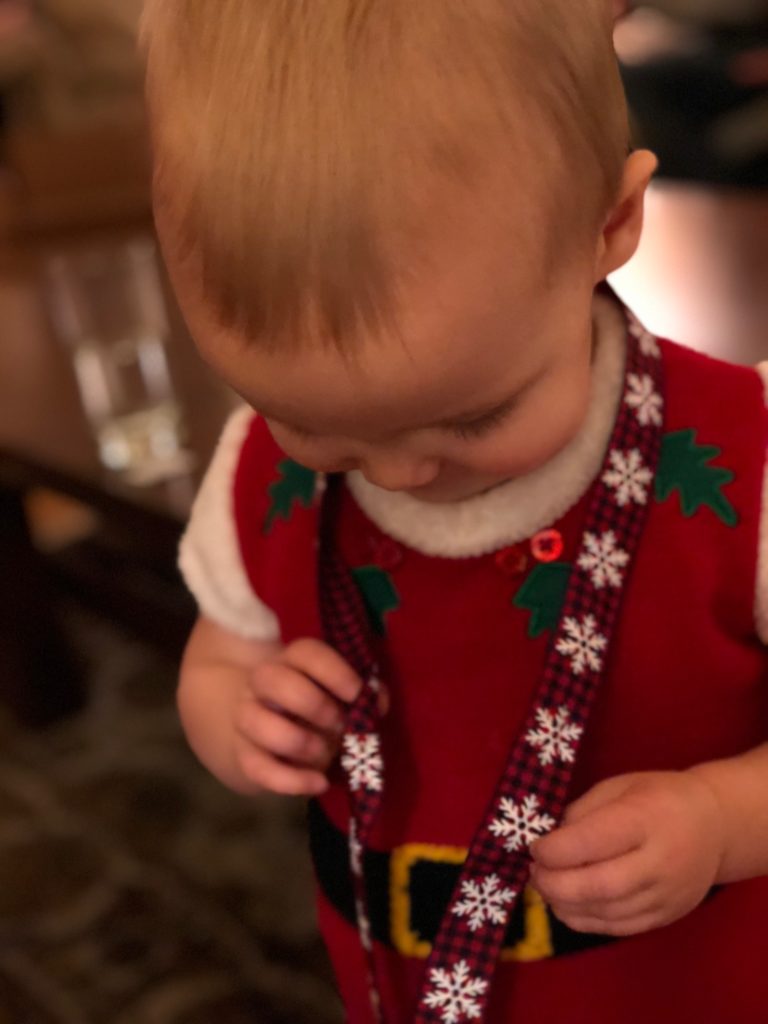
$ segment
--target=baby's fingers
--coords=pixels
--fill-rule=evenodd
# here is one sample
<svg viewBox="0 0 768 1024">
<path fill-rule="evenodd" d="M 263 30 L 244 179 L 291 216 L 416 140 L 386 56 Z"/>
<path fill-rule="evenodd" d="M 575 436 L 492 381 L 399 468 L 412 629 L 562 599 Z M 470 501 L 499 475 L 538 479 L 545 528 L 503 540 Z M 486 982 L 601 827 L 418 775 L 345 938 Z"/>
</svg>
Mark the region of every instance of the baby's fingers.
<svg viewBox="0 0 768 1024">
<path fill-rule="evenodd" d="M 654 889 L 649 889 L 626 898 L 606 903 L 583 904 L 575 907 L 567 904 L 549 904 L 556 917 L 573 930 L 578 932 L 620 936 L 636 934 L 667 923 L 673 919 L 666 914 L 665 899 Z"/>
<path fill-rule="evenodd" d="M 321 772 L 284 763 L 273 757 L 265 751 L 249 743 L 243 743 L 238 756 L 238 765 L 244 777 L 253 788 L 254 793 L 265 790 L 284 795 L 299 796 L 316 796 L 324 792 L 328 787 L 328 782 Z"/>
<path fill-rule="evenodd" d="M 274 757 L 291 761 L 297 765 L 326 770 L 335 756 L 337 746 L 326 736 L 302 724 L 292 721 L 276 711 L 255 702 L 248 702 L 241 709 L 236 722 L 236 729 L 241 738 Z"/>
<path fill-rule="evenodd" d="M 653 888 L 655 879 L 648 866 L 647 858 L 642 851 L 635 851 L 622 857 L 584 867 L 562 870 L 550 870 L 534 864 L 531 873 L 532 885 L 550 905 L 574 909 L 591 907 L 624 901 L 639 896 Z"/>
<path fill-rule="evenodd" d="M 362 687 L 362 682 L 354 670 L 333 648 L 318 640 L 307 638 L 295 642 L 289 645 L 282 654 L 281 661 L 312 679 L 340 701 L 350 704 L 356 699 Z"/>
<path fill-rule="evenodd" d="M 301 673 L 280 663 L 273 663 L 260 666 L 254 675 L 250 688 L 253 696 L 270 708 L 311 725 L 315 729 L 337 735 L 342 731 L 346 708 L 344 704 L 333 697 L 323 688 Z"/>
</svg>

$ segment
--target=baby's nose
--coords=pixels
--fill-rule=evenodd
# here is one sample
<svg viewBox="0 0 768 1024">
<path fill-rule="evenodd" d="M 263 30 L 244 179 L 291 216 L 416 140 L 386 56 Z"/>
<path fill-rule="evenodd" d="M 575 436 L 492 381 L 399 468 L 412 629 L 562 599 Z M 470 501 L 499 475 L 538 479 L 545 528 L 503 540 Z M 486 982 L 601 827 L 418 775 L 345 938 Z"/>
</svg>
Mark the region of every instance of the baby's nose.
<svg viewBox="0 0 768 1024">
<path fill-rule="evenodd" d="M 402 457 L 367 458 L 360 467 L 363 474 L 368 481 L 386 490 L 393 491 L 405 491 L 428 485 L 436 478 L 439 472 L 439 460 L 433 459 Z"/>
</svg>

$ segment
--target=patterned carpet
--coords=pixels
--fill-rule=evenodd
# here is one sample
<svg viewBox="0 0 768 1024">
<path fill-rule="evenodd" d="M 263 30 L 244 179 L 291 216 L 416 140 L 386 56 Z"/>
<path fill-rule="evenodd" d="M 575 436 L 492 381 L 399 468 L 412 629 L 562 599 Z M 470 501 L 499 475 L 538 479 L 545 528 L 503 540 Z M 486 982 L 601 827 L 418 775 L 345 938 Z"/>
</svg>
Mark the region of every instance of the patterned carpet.
<svg viewBox="0 0 768 1024">
<path fill-rule="evenodd" d="M 73 610 L 67 621 L 88 661 L 92 699 L 85 713 L 40 733 L 26 733 L 0 718 L 0 1024 L 267 1024 L 337 1024 L 342 1019 L 315 924 L 301 804 L 272 797 L 253 803 L 229 794 L 199 768 L 184 745 L 173 706 L 174 666 L 99 622 Z"/>
</svg>

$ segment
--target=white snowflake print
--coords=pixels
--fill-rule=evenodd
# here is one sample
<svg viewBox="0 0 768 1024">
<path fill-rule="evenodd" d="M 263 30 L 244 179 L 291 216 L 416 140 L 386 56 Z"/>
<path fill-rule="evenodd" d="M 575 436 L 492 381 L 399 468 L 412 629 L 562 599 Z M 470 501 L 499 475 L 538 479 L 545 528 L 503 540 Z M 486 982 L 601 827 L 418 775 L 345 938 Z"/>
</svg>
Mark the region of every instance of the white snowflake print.
<svg viewBox="0 0 768 1024">
<path fill-rule="evenodd" d="M 587 667 L 596 672 L 602 668 L 602 659 L 599 654 L 607 645 L 607 639 L 601 634 L 596 631 L 596 622 L 594 616 L 586 614 L 581 621 L 572 617 L 565 617 L 563 627 L 566 635 L 557 642 L 556 651 L 571 660 L 571 669 L 574 675 L 582 675 Z"/>
<path fill-rule="evenodd" d="M 511 798 L 502 798 L 499 805 L 501 815 L 490 823 L 490 829 L 494 836 L 505 838 L 504 849 L 511 852 L 526 848 L 534 841 L 554 828 L 556 822 L 551 816 L 538 814 L 539 800 L 534 794 L 524 798 L 522 805 L 516 804 Z"/>
<path fill-rule="evenodd" d="M 642 455 L 638 449 L 632 449 L 625 452 L 614 450 L 610 451 L 609 456 L 612 467 L 604 473 L 602 479 L 604 483 L 616 491 L 615 499 L 617 504 L 622 508 L 632 502 L 642 505 L 647 504 L 648 490 L 653 478 L 651 471 L 643 464 Z"/>
<path fill-rule="evenodd" d="M 469 928 L 473 931 L 479 930 L 486 923 L 505 924 L 509 913 L 509 904 L 513 902 L 517 893 L 513 890 L 500 887 L 500 880 L 496 874 L 491 874 L 487 878 L 462 882 L 462 894 L 465 898 L 453 907 L 453 914 L 462 917 L 469 917 Z"/>
<path fill-rule="evenodd" d="M 355 820 L 351 818 L 349 828 L 349 845 L 351 869 L 355 875 L 362 875 L 362 855 L 363 849 L 357 834 L 357 826 Z"/>
<path fill-rule="evenodd" d="M 371 676 L 369 680 L 369 686 L 372 692 L 378 695 L 381 691 L 381 681 L 375 676 Z"/>
<path fill-rule="evenodd" d="M 360 900 L 356 898 L 355 905 L 358 928 L 361 944 L 366 952 L 372 951 L 372 941 L 370 921 Z"/>
<path fill-rule="evenodd" d="M 316 505 L 320 503 L 327 489 L 328 485 L 327 475 L 324 473 L 317 473 L 315 479 L 315 483 L 313 499 Z"/>
<path fill-rule="evenodd" d="M 535 748 L 539 748 L 539 761 L 544 766 L 549 765 L 556 759 L 570 763 L 574 762 L 575 752 L 573 745 L 583 734 L 583 728 L 570 721 L 570 713 L 568 707 L 560 706 L 555 713 L 544 708 L 535 709 L 539 728 L 528 732 L 525 737 L 527 742 Z"/>
<path fill-rule="evenodd" d="M 631 334 L 639 343 L 641 351 L 645 356 L 652 358 L 660 358 L 661 351 L 656 339 L 633 314 L 629 314 L 629 329 Z"/>
<path fill-rule="evenodd" d="M 626 404 L 631 408 L 635 409 L 639 423 L 643 426 L 661 426 L 663 421 L 662 417 L 663 401 L 661 395 L 656 391 L 653 379 L 648 374 L 642 375 L 631 373 L 627 376 L 628 388 L 625 398 Z"/>
<path fill-rule="evenodd" d="M 344 736 L 343 745 L 346 752 L 341 760 L 342 766 L 349 776 L 350 786 L 353 791 L 363 788 L 369 791 L 381 791 L 383 787 L 383 781 L 382 774 L 384 766 L 380 752 L 380 743 L 378 735 L 372 733 L 363 735 L 348 734 Z"/>
<path fill-rule="evenodd" d="M 439 968 L 432 969 L 430 973 L 430 982 L 433 987 L 425 996 L 424 1002 L 427 1007 L 440 1009 L 443 1024 L 457 1024 L 465 1020 L 479 1020 L 483 1011 L 477 997 L 482 995 L 488 987 L 487 980 L 472 976 L 466 960 L 460 960 L 451 971 Z"/>
<path fill-rule="evenodd" d="M 661 350 L 656 338 L 649 332 L 645 329 L 638 339 L 641 351 L 647 357 L 658 359 L 661 357 Z"/>
<path fill-rule="evenodd" d="M 617 546 L 616 538 L 613 531 L 606 531 L 601 537 L 587 532 L 584 537 L 585 552 L 579 557 L 578 564 L 580 568 L 590 573 L 593 586 L 598 590 L 608 586 L 619 588 L 623 581 L 623 574 L 622 570 L 629 562 L 629 554 Z"/>
</svg>

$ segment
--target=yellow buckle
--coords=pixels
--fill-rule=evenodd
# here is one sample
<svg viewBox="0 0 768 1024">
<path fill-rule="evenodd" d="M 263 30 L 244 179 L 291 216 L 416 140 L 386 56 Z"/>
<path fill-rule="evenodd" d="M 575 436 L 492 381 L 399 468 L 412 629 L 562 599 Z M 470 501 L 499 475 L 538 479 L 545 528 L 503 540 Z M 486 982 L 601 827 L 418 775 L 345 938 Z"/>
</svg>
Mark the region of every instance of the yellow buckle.
<svg viewBox="0 0 768 1024">
<path fill-rule="evenodd" d="M 421 938 L 411 930 L 411 909 L 410 882 L 411 870 L 416 863 L 425 861 L 461 865 L 466 859 L 468 851 L 462 848 L 424 844 L 407 844 L 392 850 L 390 866 L 390 915 L 393 946 L 403 955 L 426 960 L 431 951 L 431 944 Z M 529 886 L 523 892 L 525 928 L 525 936 L 513 947 L 504 947 L 501 956 L 502 961 L 535 961 L 549 958 L 554 955 L 549 921 L 545 904 L 541 896 Z"/>
</svg>

